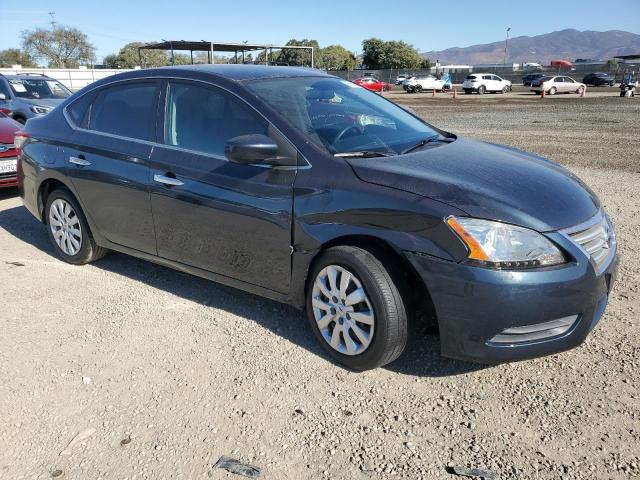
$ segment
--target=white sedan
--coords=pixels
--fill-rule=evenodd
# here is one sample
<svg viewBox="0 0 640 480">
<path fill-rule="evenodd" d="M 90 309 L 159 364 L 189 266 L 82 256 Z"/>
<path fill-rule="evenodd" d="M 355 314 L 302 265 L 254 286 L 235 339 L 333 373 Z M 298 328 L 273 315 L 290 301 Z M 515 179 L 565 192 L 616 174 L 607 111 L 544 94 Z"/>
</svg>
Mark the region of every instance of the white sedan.
<svg viewBox="0 0 640 480">
<path fill-rule="evenodd" d="M 542 93 L 543 87 L 546 94 L 553 95 L 557 93 L 573 93 L 582 94 L 586 87 L 584 83 L 578 82 L 572 78 L 567 76 L 545 76 L 538 79 L 533 80 L 531 85 L 530 90 L 538 94 Z"/>
<path fill-rule="evenodd" d="M 432 75 L 426 76 L 413 76 L 407 79 L 402 83 L 403 89 L 409 93 L 419 93 L 424 90 L 433 91 L 441 91 L 450 88 L 450 82 L 445 79 L 438 79 Z"/>
</svg>

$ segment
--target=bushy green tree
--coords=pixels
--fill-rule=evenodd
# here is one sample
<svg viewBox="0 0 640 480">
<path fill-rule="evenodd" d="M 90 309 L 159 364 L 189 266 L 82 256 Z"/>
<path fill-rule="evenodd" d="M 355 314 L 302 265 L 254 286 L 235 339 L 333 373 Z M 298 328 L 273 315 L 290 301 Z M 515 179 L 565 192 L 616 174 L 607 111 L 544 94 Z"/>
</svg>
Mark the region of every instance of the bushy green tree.
<svg viewBox="0 0 640 480">
<path fill-rule="evenodd" d="M 382 65 L 382 59 L 385 43 L 383 40 L 376 38 L 373 38 L 362 41 L 363 53 L 363 65 L 369 69 L 380 69 L 384 68 Z"/>
<path fill-rule="evenodd" d="M 290 65 L 301 66 L 311 66 L 311 51 L 308 49 L 284 49 L 278 53 L 277 60 L 270 58 L 271 61 L 275 61 L 287 63 Z M 318 42 L 316 40 L 306 39 L 301 40 L 291 39 L 285 44 L 288 46 L 299 46 L 314 47 L 314 54 L 317 54 L 320 50 Z"/>
<path fill-rule="evenodd" d="M 36 65 L 31 56 L 28 54 L 17 48 L 11 48 L 0 51 L 0 68 L 9 68 L 14 65 L 20 65 L 24 67 L 35 67 Z"/>
<path fill-rule="evenodd" d="M 412 46 L 403 41 L 384 41 L 376 38 L 373 38 L 363 41 L 363 63 L 366 69 L 385 69 L 418 68 L 422 65 L 422 60 L 417 50 Z"/>
<path fill-rule="evenodd" d="M 88 40 L 86 34 L 73 27 L 60 25 L 50 29 L 38 28 L 22 32 L 22 49 L 33 58 L 43 58 L 51 68 L 75 68 L 81 65 L 91 64 L 95 59 L 95 49 Z"/>
<path fill-rule="evenodd" d="M 316 67 L 328 70 L 353 70 L 356 65 L 356 59 L 354 55 L 341 45 L 331 45 L 321 49 L 318 53 L 318 59 L 316 63 Z"/>
<path fill-rule="evenodd" d="M 140 50 L 140 57 L 138 53 L 138 48 L 146 44 L 142 42 L 134 42 L 124 45 L 117 54 L 113 54 L 109 55 L 104 58 L 104 64 L 109 68 L 122 68 L 129 69 L 137 66 L 146 67 L 152 67 L 165 66 L 170 64 L 170 58 L 166 51 L 158 50 Z"/>
</svg>

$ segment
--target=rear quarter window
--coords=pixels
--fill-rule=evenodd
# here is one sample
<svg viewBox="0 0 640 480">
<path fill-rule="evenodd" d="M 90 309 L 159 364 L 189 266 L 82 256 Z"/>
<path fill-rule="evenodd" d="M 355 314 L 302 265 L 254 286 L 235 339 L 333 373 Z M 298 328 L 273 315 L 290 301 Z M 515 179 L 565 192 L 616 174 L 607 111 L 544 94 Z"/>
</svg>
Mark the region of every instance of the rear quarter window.
<svg viewBox="0 0 640 480">
<path fill-rule="evenodd" d="M 154 82 L 134 82 L 111 87 L 107 87 L 97 93 L 91 108 L 89 128 L 96 131 L 142 140 L 155 140 L 156 103 L 158 96 L 158 84 Z"/>
<path fill-rule="evenodd" d="M 69 118 L 74 125 L 74 126 L 82 128 L 87 128 L 93 100 L 95 96 L 93 93 L 89 93 L 79 98 L 66 107 L 66 112 Z"/>
</svg>

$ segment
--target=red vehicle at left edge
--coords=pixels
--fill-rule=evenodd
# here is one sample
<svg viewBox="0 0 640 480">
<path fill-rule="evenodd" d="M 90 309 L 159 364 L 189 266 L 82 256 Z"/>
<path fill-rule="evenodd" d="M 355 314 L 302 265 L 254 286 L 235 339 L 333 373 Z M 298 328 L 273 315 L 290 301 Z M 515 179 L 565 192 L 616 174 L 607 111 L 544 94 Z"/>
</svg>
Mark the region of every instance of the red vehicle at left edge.
<svg viewBox="0 0 640 480">
<path fill-rule="evenodd" d="M 21 129 L 22 125 L 4 114 L 3 112 L 0 112 L 0 188 L 11 187 L 17 186 L 17 151 L 14 144 L 14 134 Z"/>
</svg>

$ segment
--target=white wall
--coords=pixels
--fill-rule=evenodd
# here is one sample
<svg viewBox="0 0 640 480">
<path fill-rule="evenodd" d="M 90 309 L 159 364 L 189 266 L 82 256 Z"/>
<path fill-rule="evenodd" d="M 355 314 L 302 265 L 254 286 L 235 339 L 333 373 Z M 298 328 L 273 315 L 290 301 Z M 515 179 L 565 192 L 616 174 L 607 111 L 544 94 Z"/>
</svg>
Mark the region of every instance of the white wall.
<svg viewBox="0 0 640 480">
<path fill-rule="evenodd" d="M 59 81 L 71 90 L 76 91 L 97 80 L 119 73 L 130 71 L 126 69 L 91 69 L 87 68 L 71 69 L 28 68 L 0 68 L 0 74 L 34 73 L 43 74 Z"/>
</svg>

